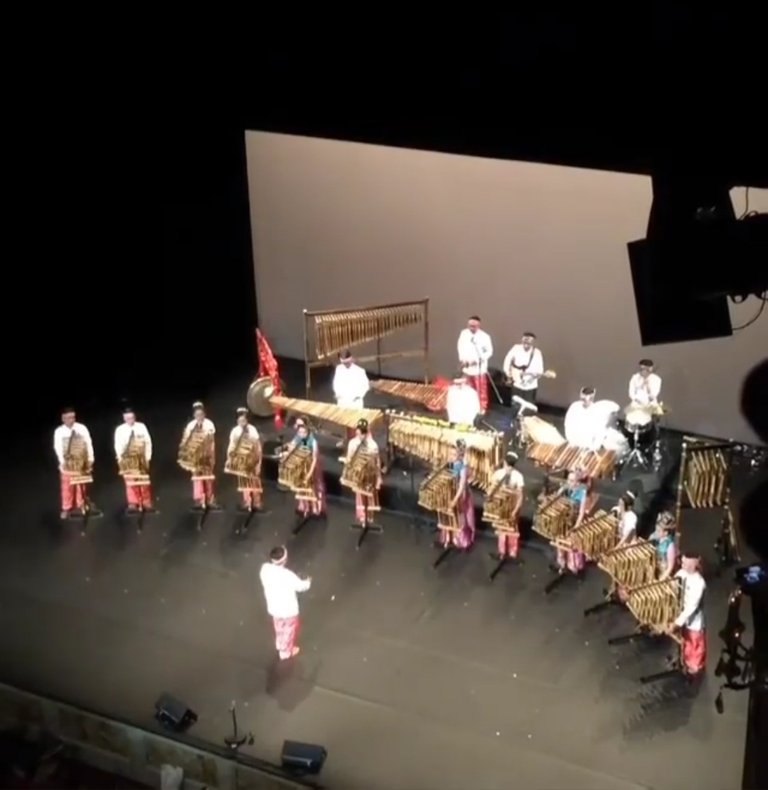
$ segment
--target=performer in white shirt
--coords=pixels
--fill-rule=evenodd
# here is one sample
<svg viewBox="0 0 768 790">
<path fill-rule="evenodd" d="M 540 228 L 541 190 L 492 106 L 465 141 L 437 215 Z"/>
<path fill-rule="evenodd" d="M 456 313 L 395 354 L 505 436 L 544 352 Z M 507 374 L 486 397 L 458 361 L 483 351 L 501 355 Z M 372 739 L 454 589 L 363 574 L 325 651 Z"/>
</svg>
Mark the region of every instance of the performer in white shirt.
<svg viewBox="0 0 768 790">
<path fill-rule="evenodd" d="M 630 378 L 628 392 L 631 403 L 636 406 L 654 406 L 658 405 L 662 384 L 662 378 L 654 372 L 654 362 L 649 359 L 642 359 L 639 363 L 639 370 Z"/>
<path fill-rule="evenodd" d="M 123 410 L 123 423 L 116 428 L 114 435 L 114 449 L 120 473 L 123 477 L 126 489 L 126 499 L 129 512 L 145 511 L 151 513 L 153 509 L 152 492 L 149 471 L 152 454 L 152 440 L 146 425 L 136 420 L 136 415 L 132 408 L 128 407 Z"/>
<path fill-rule="evenodd" d="M 637 536 L 637 529 L 638 517 L 634 510 L 635 495 L 628 491 L 620 497 L 617 505 L 615 509 L 619 521 L 618 528 L 618 541 L 616 548 L 622 547 L 634 542 Z"/>
<path fill-rule="evenodd" d="M 297 593 L 309 590 L 311 586 L 311 578 L 302 579 L 285 567 L 288 557 L 288 551 L 283 545 L 272 549 L 269 555 L 270 561 L 261 565 L 260 578 L 263 588 L 268 612 L 273 620 L 275 635 L 275 646 L 281 660 L 289 659 L 299 654 L 300 649 L 296 644 L 300 626 L 299 607 Z"/>
<path fill-rule="evenodd" d="M 191 441 L 193 432 L 202 434 L 198 448 L 191 460 L 194 468 L 190 470 L 192 476 L 193 498 L 196 509 L 220 509 L 215 498 L 215 478 L 214 474 L 215 458 L 215 427 L 213 422 L 207 418 L 203 402 L 198 401 L 193 404 L 193 419 L 186 426 L 183 433 L 181 444 L 181 452 Z"/>
<path fill-rule="evenodd" d="M 262 503 L 263 489 L 261 481 L 262 448 L 259 433 L 255 426 L 249 424 L 248 408 L 242 407 L 237 410 L 236 426 L 231 430 L 227 452 L 228 464 L 237 463 L 237 469 L 246 473 L 238 475 L 238 490 L 243 498 L 239 509 L 250 512 L 261 509 Z M 235 457 L 245 450 L 246 455 L 242 465 L 235 461 Z"/>
<path fill-rule="evenodd" d="M 76 421 L 75 409 L 69 407 L 62 410 L 61 416 L 62 424 L 55 429 L 53 440 L 54 451 L 58 462 L 60 477 L 61 518 L 66 519 L 76 511 L 82 514 L 97 515 L 89 503 L 87 487 L 92 480 L 92 473 L 94 461 L 94 452 L 90 432 L 86 426 Z"/>
<path fill-rule="evenodd" d="M 512 513 L 511 523 L 516 526 L 519 522 L 519 514 L 522 507 L 524 492 L 524 478 L 521 472 L 515 468 L 519 458 L 517 454 L 510 451 L 505 456 L 503 467 L 493 472 L 491 487 L 487 496 L 491 497 L 500 489 L 512 492 L 509 496 L 514 496 L 516 501 Z M 519 529 L 513 531 L 496 529 L 498 553 L 492 557 L 498 560 L 507 557 L 515 559 L 519 553 L 520 536 Z"/>
<path fill-rule="evenodd" d="M 452 385 L 448 388 L 446 396 L 446 409 L 449 422 L 460 425 L 474 426 L 476 418 L 481 412 L 480 400 L 477 391 L 470 386 L 465 375 L 461 374 L 455 378 Z"/>
<path fill-rule="evenodd" d="M 542 352 L 536 346 L 536 335 L 532 332 L 525 332 L 522 337 L 521 342 L 513 345 L 504 359 L 503 370 L 508 379 L 512 379 L 511 393 L 512 397 L 517 396 L 527 402 L 535 404 L 540 377 L 544 374 L 544 364 Z M 514 411 L 519 410 L 519 405 L 514 400 L 510 403 Z"/>
<path fill-rule="evenodd" d="M 683 642 L 682 651 L 683 669 L 688 676 L 696 676 L 705 670 L 707 649 L 705 621 L 703 608 L 706 583 L 700 571 L 700 560 L 697 555 L 683 554 L 681 569 L 674 575 L 683 583 L 683 607 L 681 613 L 674 623 L 673 629 L 680 630 Z"/>
<path fill-rule="evenodd" d="M 364 409 L 364 398 L 370 388 L 369 380 L 365 369 L 355 363 L 350 350 L 345 350 L 340 355 L 340 362 L 336 367 L 333 380 L 333 390 L 338 406 L 350 409 Z M 354 430 L 347 430 L 347 439 L 352 438 L 355 434 Z M 338 443 L 337 447 L 343 447 L 344 441 Z"/>
<path fill-rule="evenodd" d="M 571 404 L 566 413 L 564 428 L 566 439 L 569 444 L 586 449 L 593 450 L 600 449 L 606 430 L 606 421 L 602 410 L 595 408 L 595 387 L 583 387 L 580 392 L 580 399 Z"/>
<path fill-rule="evenodd" d="M 488 381 L 488 362 L 494 352 L 491 337 L 481 329 L 481 319 L 477 316 L 470 316 L 467 327 L 460 333 L 457 345 L 458 357 L 463 373 L 467 376 L 469 384 L 476 390 L 479 396 L 481 412 L 483 414 L 487 411 L 489 404 Z"/>
<path fill-rule="evenodd" d="M 376 480 L 372 490 L 368 493 L 355 490 L 355 511 L 357 522 L 363 526 L 368 526 L 372 521 L 373 513 L 380 510 L 379 494 L 382 484 L 382 477 L 380 451 L 377 443 L 370 434 L 368 420 L 360 419 L 357 424 L 355 435 L 349 442 L 345 459 L 345 463 L 349 463 L 362 444 L 362 452 L 370 457 L 370 463 L 375 463 L 376 469 Z"/>
</svg>

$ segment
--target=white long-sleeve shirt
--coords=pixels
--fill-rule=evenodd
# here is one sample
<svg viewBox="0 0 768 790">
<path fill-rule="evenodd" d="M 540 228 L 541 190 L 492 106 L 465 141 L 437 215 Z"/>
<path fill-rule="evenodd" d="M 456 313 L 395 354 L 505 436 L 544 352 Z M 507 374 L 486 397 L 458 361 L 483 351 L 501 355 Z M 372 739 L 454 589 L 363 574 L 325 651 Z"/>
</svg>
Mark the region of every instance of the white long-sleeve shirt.
<svg viewBox="0 0 768 790">
<path fill-rule="evenodd" d="M 130 441 L 132 434 L 135 440 L 144 442 L 144 450 L 145 458 L 147 462 L 151 461 L 153 450 L 151 436 L 145 424 L 141 422 L 136 422 L 132 425 L 123 423 L 116 428 L 114 436 L 114 448 L 116 456 L 118 460 L 122 457 Z"/>
<path fill-rule="evenodd" d="M 622 540 L 627 540 L 632 534 L 636 535 L 638 516 L 634 511 L 628 510 L 623 513 L 619 521 L 619 538 Z"/>
<path fill-rule="evenodd" d="M 54 432 L 53 446 L 59 465 L 63 465 L 65 461 L 65 455 L 70 438 L 73 432 L 83 439 L 86 447 L 87 457 L 90 463 L 94 463 L 94 453 L 92 441 L 90 433 L 87 427 L 79 422 L 75 422 L 71 428 L 63 424 L 58 426 Z"/>
<path fill-rule="evenodd" d="M 243 432 L 243 428 L 240 426 L 235 426 L 230 432 L 228 449 L 227 452 L 228 454 L 234 451 L 238 443 Z M 246 427 L 246 431 L 245 435 L 253 441 L 259 441 L 260 436 L 255 426 L 248 424 Z"/>
<path fill-rule="evenodd" d="M 449 422 L 464 425 L 473 425 L 481 409 L 478 393 L 468 385 L 451 385 L 447 391 L 446 398 L 446 408 Z"/>
<path fill-rule="evenodd" d="M 684 627 L 694 631 L 702 631 L 705 627 L 705 622 L 703 608 L 703 600 L 706 587 L 706 583 L 702 575 L 698 572 L 690 573 L 682 569 L 675 574 L 675 578 L 681 579 L 683 584 L 683 610 L 675 622 L 676 627 Z"/>
<path fill-rule="evenodd" d="M 347 459 L 351 459 L 363 440 L 362 437 L 355 436 L 349 441 L 347 449 Z M 365 441 L 367 445 L 367 452 L 373 455 L 374 454 L 379 452 L 379 448 L 378 445 L 372 437 L 368 436 Z"/>
<path fill-rule="evenodd" d="M 605 433 L 605 419 L 601 419 L 602 411 L 593 404 L 586 407 L 581 400 L 571 404 L 566 413 L 564 428 L 566 439 L 569 444 L 586 449 L 595 450 L 600 449 Z"/>
<path fill-rule="evenodd" d="M 333 380 L 333 392 L 339 406 L 343 408 L 352 408 L 359 409 L 363 408 L 364 398 L 370 388 L 369 380 L 365 369 L 354 363 L 348 366 L 341 363 L 336 367 Z"/>
<path fill-rule="evenodd" d="M 655 373 L 651 373 L 645 378 L 638 372 L 633 375 L 629 382 L 628 392 L 631 402 L 643 405 L 648 405 L 657 402 L 661 393 L 662 381 L 661 377 Z"/>
<path fill-rule="evenodd" d="M 459 335 L 457 346 L 459 360 L 466 375 L 473 376 L 484 375 L 488 369 L 488 362 L 493 354 L 493 347 L 490 335 L 479 328 L 475 333 L 466 328 Z"/>
<path fill-rule="evenodd" d="M 544 371 L 543 353 L 537 348 L 526 350 L 522 344 L 514 344 L 504 359 L 503 368 L 505 374 L 509 376 L 512 367 L 525 368 L 521 373 L 522 377 L 520 383 L 516 387 L 521 390 L 528 391 L 536 389 L 539 384 L 539 378 Z"/>
<path fill-rule="evenodd" d="M 214 423 L 209 418 L 204 418 L 202 422 L 202 429 L 204 433 L 213 434 L 216 432 Z M 183 441 L 186 440 L 189 435 L 195 428 L 198 425 L 197 420 L 192 419 L 186 426 L 183 435 Z"/>
<path fill-rule="evenodd" d="M 307 591 L 311 585 L 310 579 L 302 580 L 293 572 L 283 566 L 265 562 L 260 568 L 260 580 L 263 587 L 267 608 L 269 615 L 275 618 L 288 618 L 298 616 L 299 608 L 297 593 Z"/>
</svg>

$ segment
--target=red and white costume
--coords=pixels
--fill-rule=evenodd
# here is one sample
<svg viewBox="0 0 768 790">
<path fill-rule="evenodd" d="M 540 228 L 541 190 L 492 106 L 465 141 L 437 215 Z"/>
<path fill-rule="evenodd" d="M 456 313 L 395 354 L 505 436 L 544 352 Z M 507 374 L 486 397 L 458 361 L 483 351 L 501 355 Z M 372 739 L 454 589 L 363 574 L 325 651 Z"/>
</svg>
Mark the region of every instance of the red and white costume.
<svg viewBox="0 0 768 790">
<path fill-rule="evenodd" d="M 86 485 L 81 483 L 72 483 L 69 474 L 63 471 L 68 446 L 73 433 L 83 441 L 86 447 L 87 457 L 90 464 L 94 464 L 94 454 L 91 436 L 87 427 L 79 422 L 74 422 L 71 427 L 63 424 L 57 427 L 54 432 L 53 445 L 59 466 L 60 476 L 60 486 L 61 510 L 62 514 L 68 514 L 73 510 L 83 510 L 87 503 L 87 494 Z"/>
<path fill-rule="evenodd" d="M 118 464 L 132 440 L 143 443 L 145 460 L 148 468 L 152 457 L 152 442 L 150 434 L 144 423 L 136 421 L 132 424 L 124 423 L 116 428 L 114 436 L 114 448 Z M 124 476 L 127 502 L 129 509 L 152 509 L 153 505 L 151 484 L 149 480 L 136 479 L 129 476 Z"/>
<path fill-rule="evenodd" d="M 260 571 L 260 578 L 263 588 L 268 612 L 273 620 L 275 635 L 275 646 L 281 659 L 288 659 L 294 656 L 298 651 L 296 644 L 300 626 L 299 607 L 297 593 L 307 591 L 311 585 L 310 579 L 302 579 L 281 564 L 269 562 L 263 564 Z"/>
<path fill-rule="evenodd" d="M 192 480 L 193 492 L 193 499 L 197 505 L 207 506 L 215 503 L 215 480 L 211 479 L 195 479 L 194 476 Z M 216 432 L 214 424 L 210 419 L 204 418 L 201 423 L 195 419 L 191 420 L 187 425 L 183 434 L 182 443 L 186 441 L 191 433 L 198 427 L 205 433 L 214 436 Z M 215 459 L 215 453 L 213 441 L 211 441 L 211 451 L 213 456 L 212 463 Z"/>
<path fill-rule="evenodd" d="M 459 335 L 457 346 L 459 360 L 463 372 L 467 377 L 468 382 L 478 393 L 482 413 L 487 411 L 489 404 L 488 379 L 488 362 L 493 354 L 493 347 L 490 335 L 481 329 L 473 330 L 466 328 Z"/>
<path fill-rule="evenodd" d="M 374 489 L 373 493 L 369 496 L 363 494 L 359 492 L 355 492 L 355 511 L 356 519 L 361 525 L 370 524 L 373 519 L 373 513 L 380 509 L 378 490 Z M 350 461 L 362 443 L 366 442 L 366 448 L 365 452 L 377 456 L 377 462 L 380 466 L 380 458 L 378 445 L 370 435 L 364 436 L 356 436 L 351 439 L 348 445 L 346 459 Z"/>
<path fill-rule="evenodd" d="M 492 486 L 498 484 L 506 488 L 518 491 L 519 494 L 522 498 L 524 486 L 524 477 L 517 469 L 504 467 L 495 471 L 492 477 Z M 501 557 L 517 558 L 519 553 L 520 539 L 519 531 L 512 533 L 498 531 L 497 535 L 498 547 L 498 552 Z"/>
<path fill-rule="evenodd" d="M 682 651 L 683 665 L 687 674 L 694 675 L 705 670 L 707 651 L 705 621 L 703 607 L 706 582 L 698 570 L 691 572 L 681 569 L 675 574 L 675 578 L 680 579 L 683 586 L 683 608 L 681 613 L 675 621 L 675 626 L 681 629 L 683 640 Z"/>
<path fill-rule="evenodd" d="M 250 509 L 257 509 L 261 507 L 262 503 L 262 487 L 259 479 L 252 477 L 242 476 L 238 478 L 238 488 L 242 496 L 242 503 L 245 508 Z M 229 443 L 227 454 L 229 455 L 234 452 L 244 433 L 253 443 L 260 443 L 260 436 L 258 430 L 252 425 L 248 424 L 244 426 L 237 425 L 230 431 Z"/>
</svg>

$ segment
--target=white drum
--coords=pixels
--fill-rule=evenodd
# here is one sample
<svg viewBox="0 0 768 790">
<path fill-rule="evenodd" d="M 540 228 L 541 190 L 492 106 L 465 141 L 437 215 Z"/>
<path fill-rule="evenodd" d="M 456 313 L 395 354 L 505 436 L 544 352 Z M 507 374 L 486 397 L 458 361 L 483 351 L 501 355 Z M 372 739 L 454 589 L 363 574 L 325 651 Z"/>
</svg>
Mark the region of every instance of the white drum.
<svg viewBox="0 0 768 790">
<path fill-rule="evenodd" d="M 606 428 L 617 428 L 619 416 L 621 409 L 619 404 L 613 401 L 603 399 L 595 402 L 592 407 L 599 416 L 600 424 L 604 424 Z"/>
<path fill-rule="evenodd" d="M 602 444 L 603 449 L 616 453 L 617 461 L 620 464 L 630 452 L 630 445 L 628 440 L 622 432 L 614 428 L 608 428 L 605 433 Z"/>
<path fill-rule="evenodd" d="M 649 427 L 652 421 L 652 415 L 651 410 L 647 407 L 632 405 L 625 408 L 625 424 L 628 431 L 632 433 L 636 430 L 641 432 Z"/>
<path fill-rule="evenodd" d="M 565 444 L 566 440 L 554 425 L 536 416 L 527 416 L 522 419 L 523 429 L 527 438 L 532 441 L 537 443 L 558 446 Z"/>
</svg>

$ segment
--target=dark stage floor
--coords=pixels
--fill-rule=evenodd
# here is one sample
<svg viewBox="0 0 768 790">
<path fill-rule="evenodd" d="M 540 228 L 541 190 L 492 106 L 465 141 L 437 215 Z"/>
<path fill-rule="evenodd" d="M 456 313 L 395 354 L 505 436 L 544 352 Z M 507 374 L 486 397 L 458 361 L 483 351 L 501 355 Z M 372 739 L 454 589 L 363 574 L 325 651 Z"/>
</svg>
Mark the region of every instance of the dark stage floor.
<svg viewBox="0 0 768 790">
<path fill-rule="evenodd" d="M 696 788 L 718 790 L 740 784 L 747 697 L 729 694 L 724 716 L 715 712 L 716 679 L 709 677 L 695 696 L 681 690 L 675 680 L 642 688 L 635 678 L 660 667 L 669 647 L 640 644 L 609 647 L 605 640 L 632 628 L 630 616 L 617 610 L 585 619 L 582 610 L 600 599 L 605 576 L 592 568 L 582 584 L 570 580 L 547 598 L 542 592 L 548 578 L 546 553 L 532 547 L 524 551 L 525 564 L 488 581 L 490 543 L 480 540 L 470 555 L 454 556 L 434 571 L 430 531 L 407 517 L 383 514 L 384 534 L 370 536 L 357 552 L 348 500 L 332 504 L 327 523 L 310 523 L 293 539 L 293 499 L 270 484 L 267 491 L 268 513 L 255 517 L 247 537 L 234 536 L 234 481 L 221 480 L 222 499 L 229 511 L 211 516 L 199 534 L 187 509 L 190 482 L 174 461 L 188 401 L 149 404 L 142 412 L 155 438 L 155 477 L 161 514 L 147 519 L 142 535 L 118 517 L 123 495 L 109 446 L 115 418 L 82 413 L 97 441 L 97 482 L 94 493 L 105 514 L 83 539 L 76 525 L 58 526 L 57 480 L 47 432 L 10 475 L 8 506 L 0 539 L 1 679 L 144 724 L 151 724 L 154 699 L 165 690 L 188 702 L 200 715 L 193 734 L 220 743 L 229 732 L 228 705 L 237 699 L 243 726 L 255 732 L 254 754 L 276 762 L 284 738 L 322 743 L 330 752 L 321 780 L 327 787 L 412 788 Z M 288 541 L 293 569 L 314 576 L 314 588 L 303 597 L 303 652 L 297 661 L 278 667 L 257 574 L 262 557 L 273 544 Z M 244 398 L 246 378 L 209 394 L 209 411 L 222 433 Z M 707 599 L 712 667 L 719 649 L 717 639 L 730 583 L 713 577 Z M 714 542 L 718 521 L 709 513 L 686 514 L 686 530 L 704 550 Z"/>
</svg>

